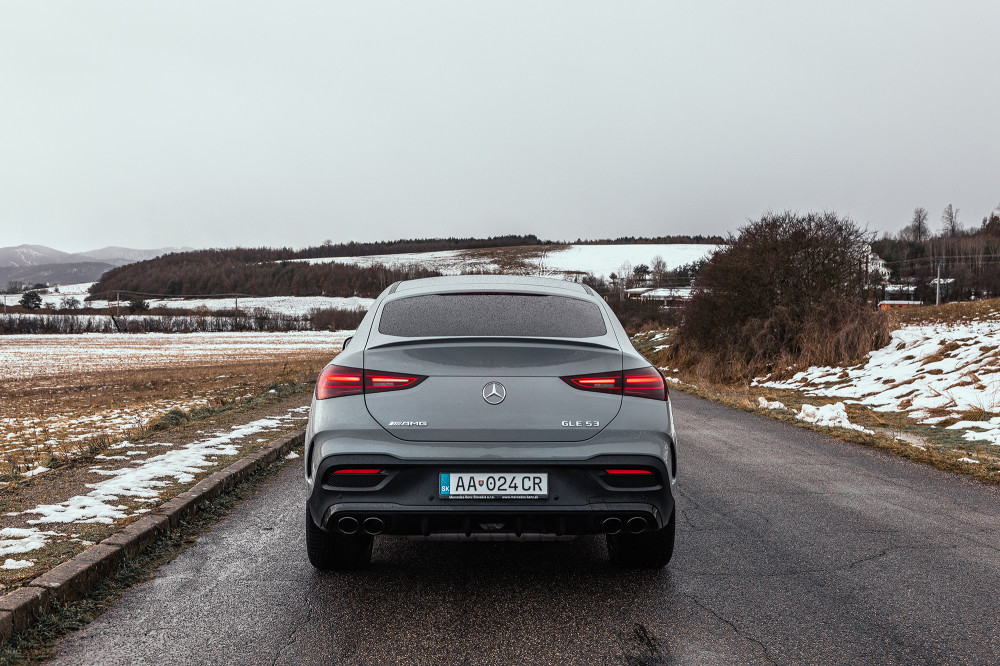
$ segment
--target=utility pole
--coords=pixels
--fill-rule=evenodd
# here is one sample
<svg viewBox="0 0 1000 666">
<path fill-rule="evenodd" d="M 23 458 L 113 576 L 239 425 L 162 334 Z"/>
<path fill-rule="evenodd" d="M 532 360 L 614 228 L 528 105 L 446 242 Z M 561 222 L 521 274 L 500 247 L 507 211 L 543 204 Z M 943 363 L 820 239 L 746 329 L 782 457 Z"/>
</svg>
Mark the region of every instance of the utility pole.
<svg viewBox="0 0 1000 666">
<path fill-rule="evenodd" d="M 120 294 L 120 291 L 116 291 L 116 316 L 119 316 Z"/>
<path fill-rule="evenodd" d="M 936 306 L 940 305 L 940 290 L 941 284 L 940 271 L 942 260 L 937 258 L 936 263 L 937 268 L 936 291 Z"/>
</svg>

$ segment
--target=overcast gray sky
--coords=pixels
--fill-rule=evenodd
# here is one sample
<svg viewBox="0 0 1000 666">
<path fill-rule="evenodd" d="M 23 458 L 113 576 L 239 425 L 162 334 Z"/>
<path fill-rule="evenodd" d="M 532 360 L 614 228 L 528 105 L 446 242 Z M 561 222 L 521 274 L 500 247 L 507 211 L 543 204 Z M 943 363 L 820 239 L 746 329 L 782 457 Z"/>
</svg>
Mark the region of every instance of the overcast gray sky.
<svg viewBox="0 0 1000 666">
<path fill-rule="evenodd" d="M 977 225 L 1000 199 L 1000 1 L 727 2 L 513 2 L 251 2 L 247 0 L 175 2 L 56 2 L 0 0 L 0 246 L 36 242 L 75 252 L 112 244 L 133 247 L 287 245 L 413 237 L 531 233 L 554 239 L 642 235 L 724 233 L 770 209 L 835 210 L 875 229 L 894 232 L 907 223 L 915 206 L 927 207 L 936 226 L 942 207 L 952 202 L 967 225 Z"/>
</svg>

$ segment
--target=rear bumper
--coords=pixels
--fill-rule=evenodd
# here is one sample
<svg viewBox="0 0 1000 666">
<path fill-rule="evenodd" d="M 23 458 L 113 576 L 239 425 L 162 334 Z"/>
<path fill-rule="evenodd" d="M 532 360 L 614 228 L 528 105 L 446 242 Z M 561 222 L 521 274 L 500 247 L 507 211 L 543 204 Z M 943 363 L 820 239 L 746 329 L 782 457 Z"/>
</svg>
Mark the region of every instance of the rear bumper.
<svg viewBox="0 0 1000 666">
<path fill-rule="evenodd" d="M 661 457 L 638 455 L 604 455 L 577 461 L 505 460 L 408 460 L 386 455 L 336 455 L 326 457 L 319 466 L 307 504 L 312 521 L 325 530 L 348 531 L 371 525 L 377 533 L 416 536 L 504 534 L 564 536 L 663 528 L 674 511 L 670 477 Z M 439 474 L 459 472 L 548 473 L 549 496 L 536 499 L 453 499 L 439 495 Z M 370 488 L 343 488 L 333 473 L 338 469 L 359 467 L 383 470 Z M 610 477 L 606 469 L 643 469 L 652 472 L 641 480 Z"/>
</svg>

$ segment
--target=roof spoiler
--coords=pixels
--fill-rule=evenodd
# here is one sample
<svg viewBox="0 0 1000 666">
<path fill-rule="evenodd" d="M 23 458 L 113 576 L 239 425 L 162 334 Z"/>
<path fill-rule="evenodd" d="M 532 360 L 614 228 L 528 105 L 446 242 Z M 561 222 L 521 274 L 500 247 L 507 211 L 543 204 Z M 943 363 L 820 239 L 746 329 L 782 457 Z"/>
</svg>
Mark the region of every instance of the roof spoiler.
<svg viewBox="0 0 1000 666">
<path fill-rule="evenodd" d="M 569 346 L 577 346 L 620 351 L 616 346 L 608 344 L 573 338 L 514 337 L 471 336 L 469 337 L 435 337 L 398 339 L 368 347 L 368 349 L 375 349 L 401 346 L 424 345 L 444 343 L 452 344 L 459 343 L 499 344 L 506 343 L 523 343 L 528 342 L 542 344 Z"/>
</svg>

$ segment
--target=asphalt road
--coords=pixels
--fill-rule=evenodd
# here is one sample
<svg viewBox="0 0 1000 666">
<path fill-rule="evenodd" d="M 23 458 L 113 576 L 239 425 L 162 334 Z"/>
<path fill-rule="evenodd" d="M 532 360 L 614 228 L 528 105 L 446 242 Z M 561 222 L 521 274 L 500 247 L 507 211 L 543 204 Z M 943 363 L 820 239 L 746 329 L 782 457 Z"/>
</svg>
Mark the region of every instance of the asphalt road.
<svg viewBox="0 0 1000 666">
<path fill-rule="evenodd" d="M 55 664 L 242 664 L 417 663 L 436 664 L 585 663 L 633 664 L 712 663 L 997 663 L 1000 646 L 1000 492 L 984 485 L 755 415 L 740 412 L 677 393 L 673 404 L 681 435 L 678 540 L 674 559 L 664 573 L 619 571 L 606 564 L 603 538 L 591 537 L 567 543 L 516 544 L 414 542 L 389 536 L 376 540 L 374 568 L 358 575 L 314 572 L 305 559 L 303 530 L 305 489 L 298 464 L 289 467 L 152 580 L 133 589 L 96 621 L 57 645 Z"/>
</svg>

